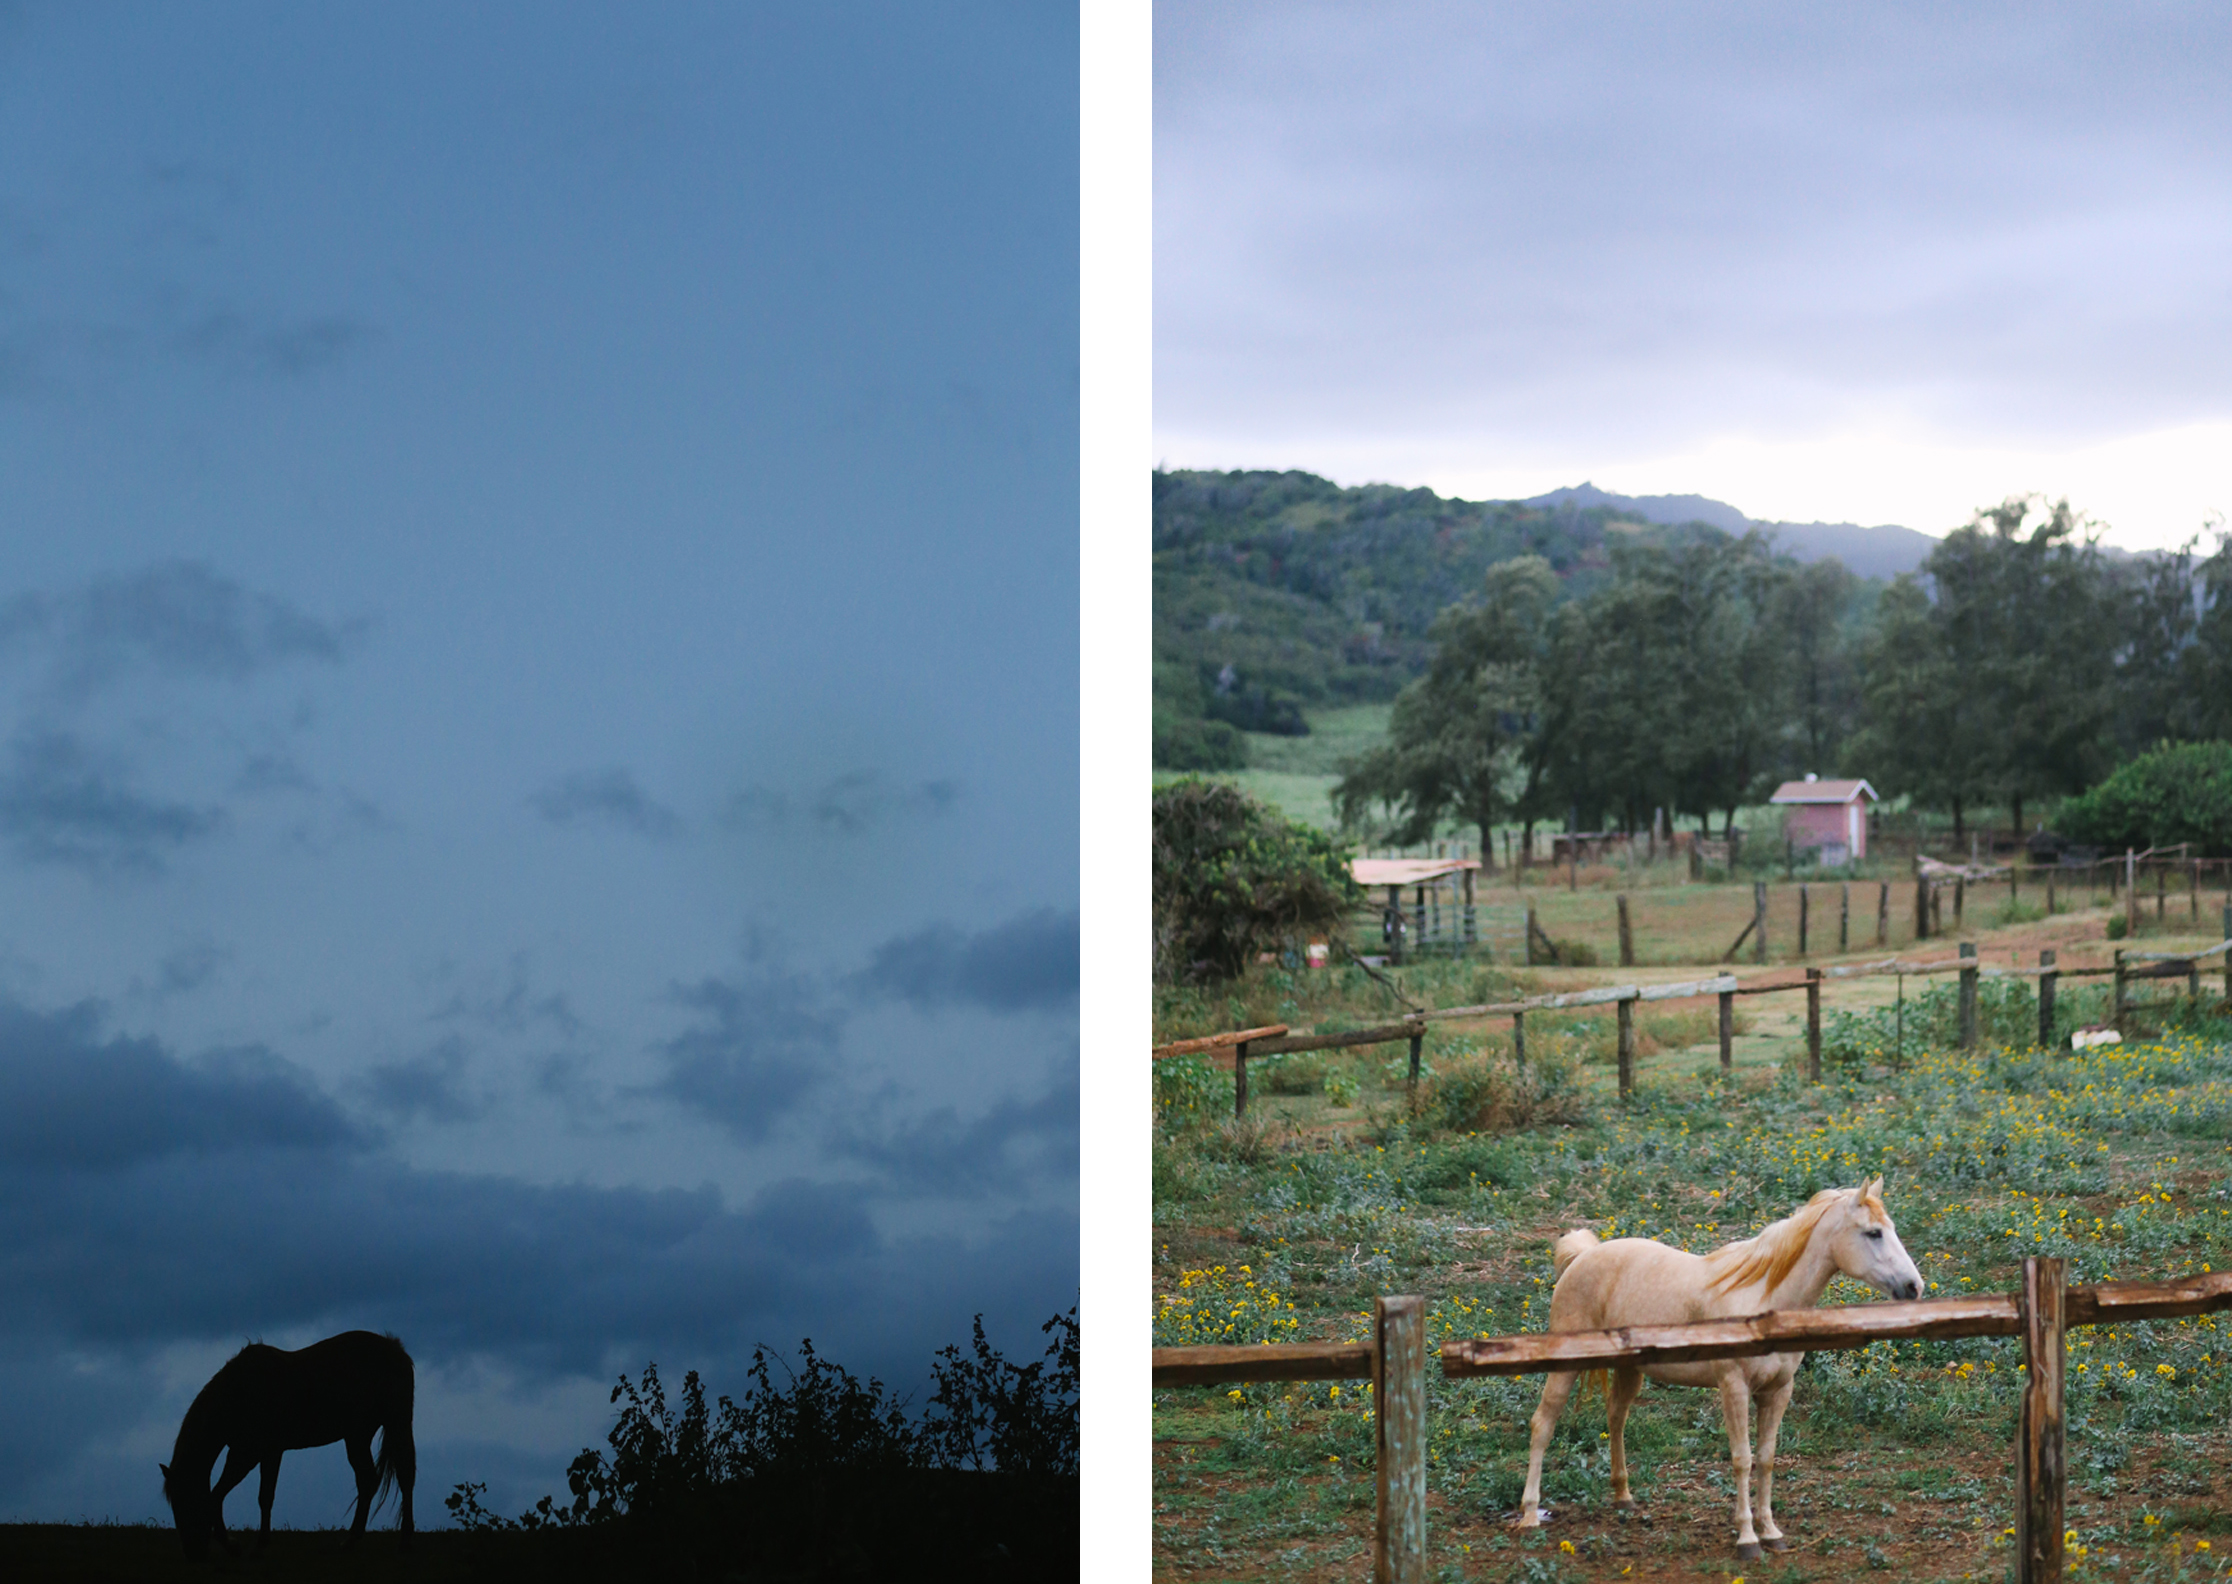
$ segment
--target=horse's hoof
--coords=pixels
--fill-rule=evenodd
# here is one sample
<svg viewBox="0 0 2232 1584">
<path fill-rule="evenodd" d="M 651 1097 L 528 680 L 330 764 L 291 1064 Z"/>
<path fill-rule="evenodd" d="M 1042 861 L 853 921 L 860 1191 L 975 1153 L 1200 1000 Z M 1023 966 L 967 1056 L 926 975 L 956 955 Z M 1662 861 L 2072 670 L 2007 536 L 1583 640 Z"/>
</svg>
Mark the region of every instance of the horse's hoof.
<svg viewBox="0 0 2232 1584">
<path fill-rule="evenodd" d="M 1530 1509 L 1523 1509 L 1514 1516 L 1513 1527 L 1525 1529 L 1538 1527 L 1551 1521 L 1552 1514 L 1549 1509 L 1541 1507 Z"/>
<path fill-rule="evenodd" d="M 1766 1550 L 1778 1553 L 1790 1550 L 1790 1544 L 1786 1537 L 1779 1535 L 1768 1537 L 1762 1537 L 1762 1543 Z"/>
<path fill-rule="evenodd" d="M 1739 1560 L 1748 1561 L 1762 1560 L 1763 1554 L 1762 1546 L 1756 1542 L 1739 1543 L 1736 1548 L 1736 1554 Z"/>
</svg>

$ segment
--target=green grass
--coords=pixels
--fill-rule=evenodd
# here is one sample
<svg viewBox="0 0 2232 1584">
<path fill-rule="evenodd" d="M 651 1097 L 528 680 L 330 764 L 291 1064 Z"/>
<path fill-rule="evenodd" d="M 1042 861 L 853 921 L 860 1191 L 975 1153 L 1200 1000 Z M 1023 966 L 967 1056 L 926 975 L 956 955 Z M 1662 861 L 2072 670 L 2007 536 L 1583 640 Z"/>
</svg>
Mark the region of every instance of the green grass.
<svg viewBox="0 0 2232 1584">
<path fill-rule="evenodd" d="M 2064 1256 L 2074 1282 L 2166 1276 L 2232 1262 L 2232 1026 L 2219 1018 L 2077 1057 L 2018 1049 L 1915 1055 L 1902 1073 L 1861 1059 L 1808 1086 L 1787 1040 L 1752 1039 L 1732 1084 L 1672 1052 L 1644 1064 L 1640 1100 L 1622 1109 L 1593 1057 L 1578 1067 L 1586 1120 L 1498 1136 L 1431 1133 L 1406 1118 L 1395 1047 L 1350 1059 L 1368 1088 L 1346 1109 L 1267 1084 L 1250 1128 L 1212 1120 L 1160 1130 L 1155 1148 L 1154 1305 L 1157 1342 L 1362 1337 L 1374 1295 L 1424 1294 L 1433 1338 L 1540 1329 L 1547 1310 L 1550 1238 L 1576 1224 L 1703 1249 L 1750 1233 L 1818 1190 L 1882 1171 L 1901 1234 L 1937 1293 L 2010 1290 L 2026 1253 Z M 1815 1355 L 1801 1374 L 1778 1465 L 1777 1512 L 1799 1548 L 1749 1578 L 2000 1578 L 2005 1570 L 2019 1343 L 1973 1338 Z M 1511 1531 L 1539 1379 L 1453 1382 L 1430 1378 L 1433 1566 L 1466 1578 L 1713 1578 L 1734 1575 L 1725 1437 L 1711 1393 L 1649 1387 L 1629 1424 L 1629 1451 L 1648 1524 L 1608 1512 L 1601 1400 L 1570 1406 L 1546 1466 L 1546 1494 L 1560 1521 L 1530 1537 Z M 2069 1351 L 2069 1522 L 2087 1551 L 2080 1578 L 2215 1579 L 2232 1547 L 2232 1316 L 2072 1332 Z M 1370 1538 L 1373 1438 L 1363 1386 L 1268 1384 L 1155 1393 L 1157 1571 L 1167 1577 L 1346 1576 Z M 1351 988 L 1323 1016 L 1366 1012 Z M 1840 1282 L 1829 1303 L 1871 1296 Z"/>
</svg>

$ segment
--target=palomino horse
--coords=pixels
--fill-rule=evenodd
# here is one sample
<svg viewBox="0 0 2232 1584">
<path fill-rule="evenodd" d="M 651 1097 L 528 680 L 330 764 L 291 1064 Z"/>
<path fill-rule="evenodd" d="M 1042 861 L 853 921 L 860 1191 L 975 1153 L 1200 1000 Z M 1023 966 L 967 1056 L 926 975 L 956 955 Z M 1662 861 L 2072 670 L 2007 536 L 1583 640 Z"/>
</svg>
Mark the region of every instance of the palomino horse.
<svg viewBox="0 0 2232 1584">
<path fill-rule="evenodd" d="M 1892 1299 L 1914 1299 L 1923 1283 L 1882 1201 L 1880 1177 L 1858 1188 L 1823 1190 L 1797 1211 L 1756 1235 L 1699 1256 L 1639 1237 L 1603 1242 L 1585 1228 L 1558 1238 L 1552 1251 L 1557 1272 L 1548 1330 L 1564 1332 L 1692 1322 L 1815 1306 L 1837 1273 L 1866 1283 Z M 1610 1371 L 1608 1403 L 1614 1505 L 1632 1510 L 1622 1430 L 1644 1375 L 1663 1383 L 1719 1389 L 1736 1483 L 1737 1555 L 1747 1561 L 1787 1547 L 1770 1507 L 1776 1437 L 1803 1353 L 1783 1353 L 1710 1361 L 1617 1367 Z M 1543 1455 L 1579 1372 L 1549 1373 L 1532 1424 L 1530 1455 L 1518 1526 L 1531 1528 L 1543 1520 L 1539 1505 Z M 1760 1399 L 1758 1524 L 1755 1532 L 1750 1489 L 1749 1411 L 1754 1396 Z"/>
<path fill-rule="evenodd" d="M 396 1337 L 352 1330 L 291 1352 L 256 1343 L 245 1347 L 220 1369 L 194 1400 L 181 1425 L 170 1464 L 161 1466 L 164 1492 L 189 1559 L 204 1559 L 213 1536 L 224 1544 L 222 1507 L 225 1496 L 260 1464 L 261 1550 L 268 1542 L 277 1477 L 283 1452 L 344 1441 L 359 1495 L 349 1546 L 360 1541 L 377 1494 L 400 1485 L 400 1528 L 406 1545 L 413 1531 L 412 1499 L 416 1460 L 411 1426 L 415 1375 L 412 1361 Z M 208 1479 L 219 1448 L 228 1449 L 223 1472 L 213 1490 Z M 384 1428 L 378 1459 L 371 1452 L 373 1433 Z"/>
</svg>

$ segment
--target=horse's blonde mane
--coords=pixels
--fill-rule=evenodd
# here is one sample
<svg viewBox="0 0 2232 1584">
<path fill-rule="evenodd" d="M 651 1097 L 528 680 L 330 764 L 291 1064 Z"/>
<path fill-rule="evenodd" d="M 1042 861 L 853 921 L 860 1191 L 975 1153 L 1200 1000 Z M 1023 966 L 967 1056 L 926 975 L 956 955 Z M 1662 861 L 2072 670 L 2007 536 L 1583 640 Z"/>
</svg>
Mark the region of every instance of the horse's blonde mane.
<svg viewBox="0 0 2232 1584">
<path fill-rule="evenodd" d="M 1790 1215 L 1767 1226 L 1753 1238 L 1732 1242 L 1703 1256 L 1712 1273 L 1708 1291 L 1730 1291 L 1758 1281 L 1770 1293 L 1789 1276 L 1801 1260 L 1821 1218 L 1840 1200 L 1855 1196 L 1866 1207 L 1887 1218 L 1877 1182 L 1855 1189 L 1824 1189 Z"/>
</svg>

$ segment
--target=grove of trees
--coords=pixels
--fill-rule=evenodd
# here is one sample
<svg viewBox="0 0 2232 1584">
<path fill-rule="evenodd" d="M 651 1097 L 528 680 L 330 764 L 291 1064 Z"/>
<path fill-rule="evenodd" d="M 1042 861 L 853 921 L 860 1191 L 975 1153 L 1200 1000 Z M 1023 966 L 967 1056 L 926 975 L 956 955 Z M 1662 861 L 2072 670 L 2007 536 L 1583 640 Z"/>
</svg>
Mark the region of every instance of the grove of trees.
<svg viewBox="0 0 2232 1584">
<path fill-rule="evenodd" d="M 1658 808 L 1705 824 L 1808 772 L 1866 776 L 1880 793 L 1952 812 L 1957 837 L 1972 809 L 2005 806 L 2019 825 L 2048 801 L 2078 793 L 2162 740 L 2232 739 L 2232 538 L 2203 561 L 2192 544 L 2169 556 L 2116 557 L 2068 505 L 2017 497 L 1978 515 L 1939 543 L 1920 571 L 1885 583 L 1859 580 L 1833 560 L 1800 566 L 1755 534 L 1609 545 L 1605 575 L 1576 592 L 1541 557 L 1521 556 L 1492 565 L 1478 594 L 1446 609 L 1431 627 L 1432 657 L 1396 698 L 1388 743 L 1354 763 L 1334 795 L 1345 819 L 1385 818 L 1399 840 L 1419 841 L 1446 821 L 1489 827 L 1512 820 L 1640 829 Z"/>
</svg>

